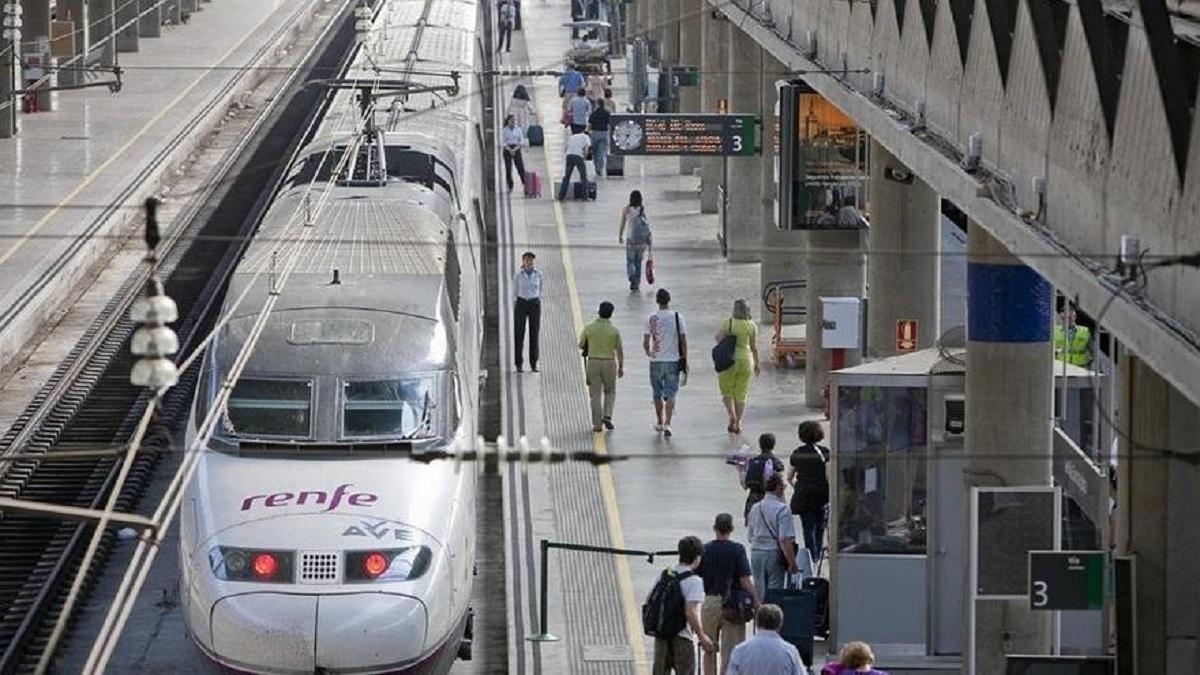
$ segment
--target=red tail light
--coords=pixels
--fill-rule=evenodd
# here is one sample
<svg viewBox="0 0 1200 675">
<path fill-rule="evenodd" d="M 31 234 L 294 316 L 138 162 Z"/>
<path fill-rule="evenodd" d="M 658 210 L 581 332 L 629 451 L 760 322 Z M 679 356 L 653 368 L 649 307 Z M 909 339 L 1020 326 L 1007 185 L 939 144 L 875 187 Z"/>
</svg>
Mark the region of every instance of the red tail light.
<svg viewBox="0 0 1200 675">
<path fill-rule="evenodd" d="M 363 557 L 362 567 L 365 574 L 368 578 L 375 578 L 383 574 L 388 568 L 390 562 L 387 556 L 379 552 L 372 552 Z"/>
<path fill-rule="evenodd" d="M 278 570 L 279 565 L 277 560 L 273 554 L 269 553 L 260 553 L 254 557 L 252 565 L 253 572 L 258 579 L 263 580 L 271 579 L 275 575 Z"/>
</svg>

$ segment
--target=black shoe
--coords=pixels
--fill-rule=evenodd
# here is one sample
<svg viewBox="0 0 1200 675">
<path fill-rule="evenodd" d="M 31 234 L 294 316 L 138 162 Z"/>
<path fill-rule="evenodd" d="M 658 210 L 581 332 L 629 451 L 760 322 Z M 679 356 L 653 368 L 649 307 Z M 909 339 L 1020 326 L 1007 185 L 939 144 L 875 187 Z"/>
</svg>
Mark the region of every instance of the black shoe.
<svg viewBox="0 0 1200 675">
<path fill-rule="evenodd" d="M 522 364 L 516 364 L 515 368 L 516 372 L 522 372 L 523 368 Z"/>
<path fill-rule="evenodd" d="M 604 418 L 602 421 L 603 426 L 607 429 L 611 431 L 615 428 L 611 418 Z"/>
<path fill-rule="evenodd" d="M 535 372 L 540 372 L 538 366 L 536 365 L 531 365 L 531 371 L 537 373 Z"/>
</svg>

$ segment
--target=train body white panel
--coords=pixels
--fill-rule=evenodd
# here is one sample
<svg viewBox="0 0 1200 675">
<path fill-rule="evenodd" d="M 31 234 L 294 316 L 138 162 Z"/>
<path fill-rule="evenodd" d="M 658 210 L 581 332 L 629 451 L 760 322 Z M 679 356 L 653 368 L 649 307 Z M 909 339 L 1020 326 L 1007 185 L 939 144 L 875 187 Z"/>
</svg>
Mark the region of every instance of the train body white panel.
<svg viewBox="0 0 1200 675">
<path fill-rule="evenodd" d="M 467 628 L 474 574 L 476 464 L 423 460 L 422 454 L 475 450 L 481 373 L 483 236 L 477 199 L 483 196 L 479 138 L 470 113 L 476 101 L 477 0 L 376 0 L 372 32 L 341 80 L 401 79 L 434 87 L 451 81 L 448 72 L 462 73 L 457 94 L 423 91 L 381 98 L 364 123 L 356 89 L 335 90 L 305 146 L 298 151 L 229 284 L 222 316 L 228 319 L 206 351 L 187 439 L 191 447 L 204 420 L 214 413 L 217 421 L 182 505 L 180 541 L 184 614 L 191 636 L 211 658 L 238 671 L 360 673 L 448 671 Z M 258 315 L 267 302 L 274 308 L 263 320 Z"/>
</svg>

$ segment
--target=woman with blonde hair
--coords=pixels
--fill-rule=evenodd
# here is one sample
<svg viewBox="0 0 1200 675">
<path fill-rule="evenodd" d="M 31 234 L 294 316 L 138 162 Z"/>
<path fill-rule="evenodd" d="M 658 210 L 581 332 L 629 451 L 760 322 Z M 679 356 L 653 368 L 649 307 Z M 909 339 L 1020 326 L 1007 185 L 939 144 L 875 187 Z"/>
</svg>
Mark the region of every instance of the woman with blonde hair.
<svg viewBox="0 0 1200 675">
<path fill-rule="evenodd" d="M 825 665 L 822 669 L 821 675 L 849 675 L 857 673 L 864 673 L 870 675 L 889 675 L 885 672 L 873 668 L 875 659 L 871 648 L 865 642 L 854 641 L 845 644 L 840 651 L 838 662 Z"/>
<path fill-rule="evenodd" d="M 757 347 L 757 326 L 751 317 L 748 303 L 743 299 L 737 299 L 733 305 L 732 316 L 722 324 L 721 330 L 715 338 L 718 343 L 731 334 L 736 338 L 734 365 L 719 373 L 719 384 L 722 400 L 728 414 L 729 422 L 726 430 L 730 433 L 740 433 L 742 420 L 748 395 L 751 372 L 755 376 L 759 375 L 759 357 Z"/>
</svg>

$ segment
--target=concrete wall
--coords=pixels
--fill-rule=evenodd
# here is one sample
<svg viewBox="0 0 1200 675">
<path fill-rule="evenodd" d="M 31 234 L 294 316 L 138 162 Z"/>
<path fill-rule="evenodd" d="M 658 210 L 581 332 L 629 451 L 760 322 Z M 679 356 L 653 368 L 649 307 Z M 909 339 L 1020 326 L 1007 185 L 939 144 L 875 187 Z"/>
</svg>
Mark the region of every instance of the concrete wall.
<svg viewBox="0 0 1200 675">
<path fill-rule="evenodd" d="M 857 107 L 847 111 L 858 116 L 870 106 L 912 114 L 923 100 L 928 123 L 922 138 L 958 160 L 972 134 L 981 137 L 983 166 L 999 175 L 978 190 L 1027 223 L 1041 210 L 1033 179 L 1046 179 L 1045 210 L 1037 228 L 1093 261 L 1093 269 L 1110 268 L 1122 234 L 1133 234 L 1156 256 L 1200 249 L 1200 136 L 1186 94 L 1198 86 L 1186 64 L 1191 57 L 1170 37 L 1165 7 L 1152 0 L 1134 3 L 1128 21 L 1105 16 L 1098 0 L 1017 0 L 1010 17 L 1001 0 L 939 0 L 927 15 L 917 0 L 878 0 L 872 11 L 871 3 L 836 0 L 770 0 L 771 23 L 755 37 L 779 55 L 781 41 L 797 55 L 813 53 L 810 65 L 798 56 L 789 61 L 832 70 L 867 68 L 870 73 L 850 73 L 837 81 Z M 1191 331 L 1191 345 L 1200 343 L 1200 271 L 1178 267 L 1153 272 L 1144 294 L 1157 313 Z M 707 1 L 733 20 L 753 23 L 759 18 L 715 0 Z M 875 71 L 886 76 L 882 100 L 867 100 Z M 1084 310 L 1096 314 L 1104 303 L 1103 290 L 1082 301 Z M 1200 388 L 1192 372 L 1182 384 L 1194 399 Z M 1151 340 L 1134 348 L 1158 350 Z"/>
</svg>

